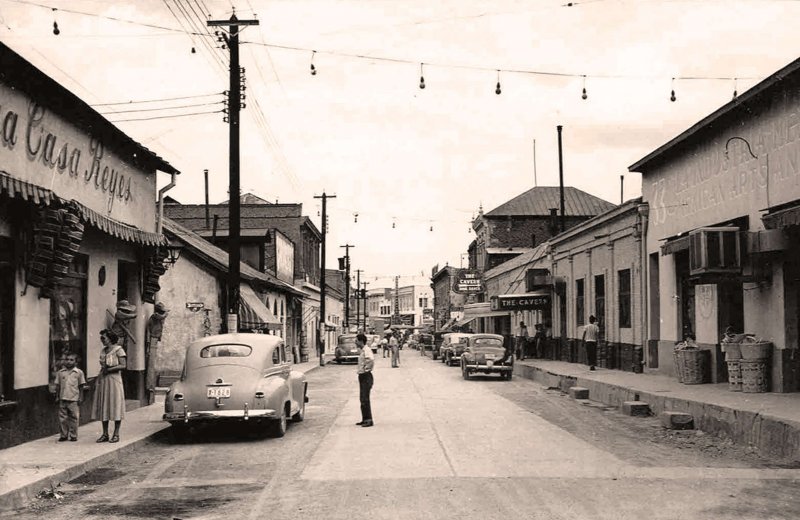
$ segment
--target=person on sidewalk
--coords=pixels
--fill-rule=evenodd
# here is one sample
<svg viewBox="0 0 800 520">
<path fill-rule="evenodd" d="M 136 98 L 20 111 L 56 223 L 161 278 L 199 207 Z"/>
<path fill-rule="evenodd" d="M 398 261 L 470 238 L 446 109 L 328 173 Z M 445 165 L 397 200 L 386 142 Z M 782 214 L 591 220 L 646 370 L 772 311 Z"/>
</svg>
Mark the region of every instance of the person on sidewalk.
<svg viewBox="0 0 800 520">
<path fill-rule="evenodd" d="M 146 325 L 145 332 L 146 388 L 149 393 L 150 403 L 155 395 L 155 388 L 157 384 L 157 375 L 156 371 L 158 352 L 158 348 L 162 338 L 164 322 L 169 312 L 169 311 L 162 302 L 155 303 L 154 312 L 150 317 Z"/>
<path fill-rule="evenodd" d="M 391 365 L 394 369 L 399 366 L 399 342 L 396 335 L 392 335 L 389 340 L 389 345 L 391 353 Z"/>
<path fill-rule="evenodd" d="M 68 353 L 64 360 L 65 366 L 57 372 L 56 387 L 56 399 L 59 405 L 59 410 L 58 414 L 60 426 L 60 433 L 59 442 L 78 440 L 77 433 L 80 417 L 80 404 L 83 400 L 83 394 L 86 383 L 86 379 L 82 370 L 76 367 L 77 357 L 76 353 Z"/>
<path fill-rule="evenodd" d="M 374 355 L 371 348 L 366 348 L 367 338 L 363 333 L 359 333 L 356 338 L 356 345 L 359 351 L 358 366 L 357 370 L 358 376 L 360 395 L 360 400 L 362 420 L 355 425 L 365 427 L 369 427 L 373 426 L 373 421 L 371 409 L 370 394 L 374 381 L 372 371 L 374 367 Z"/>
<path fill-rule="evenodd" d="M 597 345 L 599 334 L 599 328 L 596 324 L 596 317 L 592 315 L 589 318 L 589 324 L 584 327 L 582 338 L 585 345 L 587 356 L 587 362 L 591 371 L 595 370 L 597 363 Z"/>
<path fill-rule="evenodd" d="M 103 345 L 99 360 L 101 371 L 96 380 L 95 391 L 92 410 L 92 419 L 101 420 L 103 433 L 95 442 L 108 442 L 115 443 L 119 441 L 119 433 L 121 422 L 125 415 L 125 401 L 122 372 L 126 367 L 126 354 L 123 348 L 117 344 L 119 338 L 115 332 L 105 329 L 100 332 L 101 341 Z M 108 435 L 108 422 L 114 420 L 114 431 L 112 437 Z"/>
<path fill-rule="evenodd" d="M 524 360 L 526 356 L 526 352 L 528 339 L 528 332 L 526 324 L 524 322 L 520 322 L 519 327 L 519 333 L 516 339 L 516 358 L 519 360 Z"/>
</svg>

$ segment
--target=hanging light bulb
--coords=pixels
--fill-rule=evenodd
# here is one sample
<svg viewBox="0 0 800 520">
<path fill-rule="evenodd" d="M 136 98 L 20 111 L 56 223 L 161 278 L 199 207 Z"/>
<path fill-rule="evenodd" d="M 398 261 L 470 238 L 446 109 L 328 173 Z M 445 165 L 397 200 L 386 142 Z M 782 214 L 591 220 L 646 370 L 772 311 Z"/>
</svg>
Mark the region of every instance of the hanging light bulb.
<svg viewBox="0 0 800 520">
<path fill-rule="evenodd" d="M 584 101 L 585 100 L 589 97 L 588 96 L 586 88 L 586 77 L 584 74 L 583 79 L 583 85 L 581 97 Z"/>
<path fill-rule="evenodd" d="M 58 35 L 60 34 L 60 30 L 58 26 L 57 21 L 54 20 L 53 25 L 53 34 L 57 36 Z M 57 11 L 57 8 L 52 8 L 52 10 L 55 14 L 55 11 Z"/>
<path fill-rule="evenodd" d="M 738 95 L 737 82 L 738 84 L 737 78 L 734 78 L 734 88 L 732 98 L 734 101 L 737 97 Z"/>
<path fill-rule="evenodd" d="M 194 46 L 192 46 L 191 51 L 192 54 L 195 54 L 196 52 L 196 50 Z"/>
<path fill-rule="evenodd" d="M 310 68 L 310 74 L 312 75 L 316 75 L 317 73 L 317 71 L 313 62 L 314 56 L 316 52 L 315 50 L 312 50 L 312 54 Z"/>
<path fill-rule="evenodd" d="M 317 215 L 317 216 L 321 216 L 320 210 L 318 210 Z"/>
<path fill-rule="evenodd" d="M 433 227 L 431 224 L 430 229 L 431 233 L 433 231 Z"/>
<path fill-rule="evenodd" d="M 394 229 L 396 228 L 396 224 L 394 220 L 392 223 L 392 228 Z"/>
<path fill-rule="evenodd" d="M 358 221 L 358 213 L 354 213 L 354 222 L 357 223 Z"/>
<path fill-rule="evenodd" d="M 420 81 L 419 88 L 421 89 L 425 89 L 425 83 L 423 71 L 423 63 L 420 63 Z"/>
<path fill-rule="evenodd" d="M 675 102 L 677 98 L 676 97 L 676 96 L 674 88 L 674 78 L 672 78 L 672 88 L 671 92 L 670 99 L 671 102 Z"/>
<path fill-rule="evenodd" d="M 498 95 L 500 95 L 502 91 L 501 89 L 500 78 L 500 71 L 498 68 L 497 73 L 497 82 L 495 92 Z"/>
</svg>

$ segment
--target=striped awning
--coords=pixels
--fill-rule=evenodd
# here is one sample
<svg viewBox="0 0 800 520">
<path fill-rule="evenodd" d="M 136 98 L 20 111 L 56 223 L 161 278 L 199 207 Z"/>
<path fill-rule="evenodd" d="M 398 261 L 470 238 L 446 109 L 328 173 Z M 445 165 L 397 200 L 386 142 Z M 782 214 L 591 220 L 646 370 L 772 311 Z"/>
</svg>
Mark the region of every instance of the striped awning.
<svg viewBox="0 0 800 520">
<path fill-rule="evenodd" d="M 254 330 L 272 329 L 277 330 L 282 328 L 282 324 L 258 297 L 252 288 L 246 284 L 240 284 L 240 295 L 239 316 L 240 328 Z"/>
<path fill-rule="evenodd" d="M 156 233 L 144 231 L 101 214 L 74 200 L 70 202 L 77 210 L 80 215 L 82 220 L 104 232 L 125 241 L 134 242 L 141 244 L 154 246 L 167 245 L 167 241 L 164 235 Z"/>
<path fill-rule="evenodd" d="M 38 205 L 49 205 L 53 200 L 57 198 L 52 191 L 28 182 L 17 179 L 1 169 L 0 172 L 0 194 L 5 193 L 14 198 L 20 198 L 26 201 L 30 201 Z"/>
</svg>

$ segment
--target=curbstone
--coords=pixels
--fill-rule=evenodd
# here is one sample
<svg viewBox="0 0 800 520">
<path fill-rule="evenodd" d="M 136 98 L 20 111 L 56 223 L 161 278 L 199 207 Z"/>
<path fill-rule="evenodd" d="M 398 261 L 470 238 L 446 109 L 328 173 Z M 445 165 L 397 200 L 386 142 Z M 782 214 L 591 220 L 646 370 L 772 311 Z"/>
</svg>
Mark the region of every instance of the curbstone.
<svg viewBox="0 0 800 520">
<path fill-rule="evenodd" d="M 584 387 L 573 386 L 569 388 L 569 395 L 574 399 L 589 399 L 589 389 Z"/>
<path fill-rule="evenodd" d="M 622 407 L 622 413 L 629 416 L 649 416 L 651 413 L 649 404 L 645 402 L 641 401 L 624 401 Z"/>
<path fill-rule="evenodd" d="M 664 428 L 676 430 L 683 430 L 694 429 L 694 425 L 693 416 L 687 413 L 670 411 L 665 411 L 660 413 L 660 422 Z"/>
</svg>

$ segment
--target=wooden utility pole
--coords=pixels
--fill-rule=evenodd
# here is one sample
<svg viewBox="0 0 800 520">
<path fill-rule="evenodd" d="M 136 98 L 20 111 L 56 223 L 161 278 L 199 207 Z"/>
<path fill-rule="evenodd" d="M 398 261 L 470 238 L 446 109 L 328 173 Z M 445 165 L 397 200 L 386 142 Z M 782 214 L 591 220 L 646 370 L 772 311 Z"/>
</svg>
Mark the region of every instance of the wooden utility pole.
<svg viewBox="0 0 800 520">
<path fill-rule="evenodd" d="M 346 272 L 345 281 L 345 328 L 349 333 L 349 300 L 350 278 L 350 265 L 349 250 L 351 247 L 355 247 L 354 245 L 347 244 L 340 246 L 346 249 L 345 260 L 345 274 Z"/>
<path fill-rule="evenodd" d="M 363 327 L 365 331 L 367 328 L 367 301 L 366 286 L 370 283 L 365 281 L 360 283 L 363 285 L 363 306 L 362 304 L 363 310 Z"/>
<path fill-rule="evenodd" d="M 314 196 L 315 199 L 322 199 L 321 228 L 322 239 L 321 244 L 320 300 L 320 322 L 317 337 L 317 345 L 319 356 L 319 365 L 324 367 L 324 341 L 323 336 L 326 329 L 326 307 L 325 303 L 326 295 L 326 277 L 325 270 L 327 222 L 327 214 L 326 207 L 327 199 L 337 197 L 334 195 L 328 195 L 323 191 L 322 196 Z"/>
<path fill-rule="evenodd" d="M 239 67 L 239 26 L 259 25 L 258 20 L 238 20 L 234 13 L 229 20 L 209 20 L 206 25 L 214 27 L 228 27 L 228 33 L 221 36 L 228 46 L 230 53 L 230 64 L 228 108 L 229 138 L 229 230 L 228 245 L 229 265 L 227 295 L 227 318 L 226 322 L 227 332 L 238 332 L 239 293 L 241 252 L 240 245 L 240 111 L 244 106 L 241 95 L 244 78 L 244 70 Z"/>
<path fill-rule="evenodd" d="M 560 232 L 564 232 L 566 227 L 565 222 L 565 204 L 564 185 L 563 166 L 562 143 L 562 125 L 557 125 L 558 145 L 559 169 L 560 202 Z"/>
<path fill-rule="evenodd" d="M 360 275 L 363 270 L 359 269 L 355 271 L 357 273 L 356 296 L 356 327 L 358 330 L 360 323 L 360 290 L 361 284 L 360 279 Z"/>
</svg>

